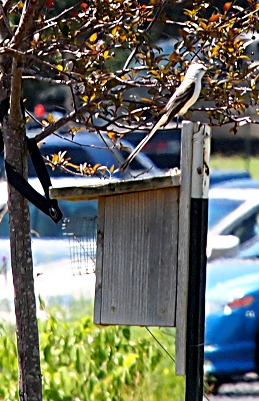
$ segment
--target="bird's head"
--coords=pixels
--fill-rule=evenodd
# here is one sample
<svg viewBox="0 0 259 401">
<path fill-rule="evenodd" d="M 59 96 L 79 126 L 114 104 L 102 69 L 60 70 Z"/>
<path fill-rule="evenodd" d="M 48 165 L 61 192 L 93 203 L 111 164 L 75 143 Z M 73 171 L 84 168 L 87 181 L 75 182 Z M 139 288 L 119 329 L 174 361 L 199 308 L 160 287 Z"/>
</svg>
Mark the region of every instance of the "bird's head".
<svg viewBox="0 0 259 401">
<path fill-rule="evenodd" d="M 188 69 L 185 76 L 186 78 L 193 79 L 202 78 L 205 73 L 208 69 L 203 63 L 192 63 L 188 68 Z"/>
</svg>

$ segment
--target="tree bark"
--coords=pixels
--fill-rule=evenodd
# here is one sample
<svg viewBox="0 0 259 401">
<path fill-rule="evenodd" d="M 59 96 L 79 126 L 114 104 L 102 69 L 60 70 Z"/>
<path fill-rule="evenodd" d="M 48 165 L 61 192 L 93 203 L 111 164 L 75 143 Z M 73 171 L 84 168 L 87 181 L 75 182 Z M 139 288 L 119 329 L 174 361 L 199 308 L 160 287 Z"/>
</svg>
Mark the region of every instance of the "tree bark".
<svg viewBox="0 0 259 401">
<path fill-rule="evenodd" d="M 31 249 L 30 220 L 28 201 L 8 182 L 8 199 L 10 234 L 11 260 L 14 289 L 14 297 L 16 321 L 19 373 L 19 395 L 20 401 L 42 401 L 42 389 L 40 363 L 39 341 L 34 288 L 33 265 Z M 14 167 L 19 174 L 26 179 L 28 178 L 26 135 L 26 127 L 24 114 L 21 106 L 22 92 L 22 76 L 21 69 L 24 60 L 17 54 L 13 56 L 4 53 L 0 58 L 0 69 L 1 73 L 0 86 L 0 97 L 1 105 L 0 112 L 5 150 L 5 158 L 10 165 Z M 5 2 L 0 8 L 2 18 L 0 20 L 0 41 L 1 45 L 8 39 L 15 50 L 22 46 L 23 50 L 30 45 L 31 35 L 37 24 L 37 19 L 46 0 L 31 0 L 24 4 L 17 29 L 12 30 L 7 15 L 11 2 Z"/>
<path fill-rule="evenodd" d="M 14 298 L 16 318 L 19 371 L 19 387 L 20 401 L 42 401 L 42 391 L 39 348 L 39 342 L 34 289 L 33 264 L 32 262 L 30 228 L 30 217 L 28 204 L 27 200 L 8 182 L 8 202 L 10 231 L 11 261 L 15 296 Z M 3 132 L 5 147 L 5 157 L 8 163 L 14 167 L 21 176 L 28 179 L 27 162 L 26 131 L 25 120 L 21 106 L 21 75 L 19 67 L 19 60 L 13 60 L 10 105 L 9 112 L 4 116 L 3 123 Z"/>
</svg>

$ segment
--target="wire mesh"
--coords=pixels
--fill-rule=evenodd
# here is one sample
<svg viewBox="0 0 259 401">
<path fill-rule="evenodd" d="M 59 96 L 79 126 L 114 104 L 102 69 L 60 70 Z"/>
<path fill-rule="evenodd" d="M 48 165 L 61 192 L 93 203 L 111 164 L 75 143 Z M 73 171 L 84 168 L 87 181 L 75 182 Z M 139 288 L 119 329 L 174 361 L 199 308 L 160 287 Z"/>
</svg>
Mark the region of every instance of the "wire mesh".
<svg viewBox="0 0 259 401">
<path fill-rule="evenodd" d="M 96 247 L 97 225 L 97 217 L 73 217 L 64 219 L 63 224 L 64 234 L 69 238 L 69 244 L 71 264 L 73 275 L 78 275 L 89 274 L 95 272 L 96 254 Z"/>
</svg>

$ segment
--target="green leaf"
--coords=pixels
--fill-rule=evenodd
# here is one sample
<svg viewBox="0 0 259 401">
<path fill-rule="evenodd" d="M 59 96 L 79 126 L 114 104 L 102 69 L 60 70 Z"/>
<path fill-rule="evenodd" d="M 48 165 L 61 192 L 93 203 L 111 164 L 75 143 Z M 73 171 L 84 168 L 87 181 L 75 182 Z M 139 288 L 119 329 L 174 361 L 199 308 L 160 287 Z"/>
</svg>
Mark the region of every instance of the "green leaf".
<svg viewBox="0 0 259 401">
<path fill-rule="evenodd" d="M 137 357 L 138 359 L 138 354 L 134 353 L 135 354 L 131 354 L 127 355 L 125 359 L 124 360 L 124 366 L 128 368 L 129 368 L 136 363 Z"/>
<path fill-rule="evenodd" d="M 124 337 L 128 340 L 130 340 L 130 335 L 131 335 L 129 327 L 124 327 L 122 331 Z"/>
<path fill-rule="evenodd" d="M 59 27 L 62 33 L 65 37 L 68 37 L 69 35 L 69 26 L 65 23 L 63 21 L 59 21 L 58 24 Z"/>
<path fill-rule="evenodd" d="M 47 363 L 50 363 L 51 361 L 51 349 L 50 345 L 47 345 L 44 349 L 44 358 Z"/>
</svg>

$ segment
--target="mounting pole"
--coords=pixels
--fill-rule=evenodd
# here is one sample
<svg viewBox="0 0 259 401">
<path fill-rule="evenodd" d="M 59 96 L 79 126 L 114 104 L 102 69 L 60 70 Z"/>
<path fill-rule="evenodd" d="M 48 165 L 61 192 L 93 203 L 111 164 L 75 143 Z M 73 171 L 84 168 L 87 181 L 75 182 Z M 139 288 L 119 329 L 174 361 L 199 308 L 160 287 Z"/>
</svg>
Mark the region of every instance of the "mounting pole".
<svg viewBox="0 0 259 401">
<path fill-rule="evenodd" d="M 194 124 L 193 143 L 192 176 L 190 219 L 190 234 L 189 267 L 188 299 L 187 322 L 186 369 L 186 386 L 185 401 L 202 401 L 203 397 L 203 385 L 204 343 L 205 302 L 206 272 L 206 254 L 208 219 L 208 201 L 209 179 L 210 138 L 210 126 Z"/>
</svg>

